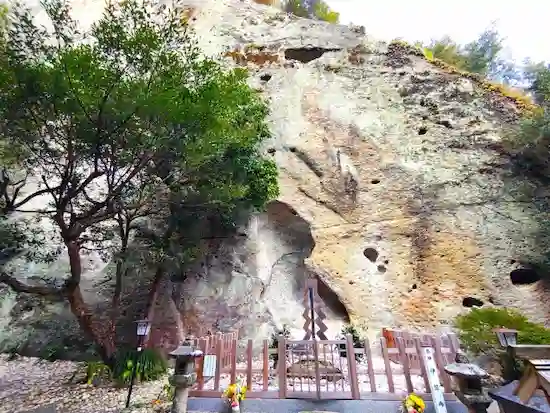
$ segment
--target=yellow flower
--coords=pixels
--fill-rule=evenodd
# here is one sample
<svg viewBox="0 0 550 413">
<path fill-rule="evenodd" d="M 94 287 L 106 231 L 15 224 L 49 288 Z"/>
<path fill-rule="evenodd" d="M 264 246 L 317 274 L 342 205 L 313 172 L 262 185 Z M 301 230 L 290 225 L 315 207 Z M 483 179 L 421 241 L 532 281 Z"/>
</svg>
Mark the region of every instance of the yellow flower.
<svg viewBox="0 0 550 413">
<path fill-rule="evenodd" d="M 412 408 L 416 409 L 419 413 L 423 412 L 425 408 L 425 404 L 423 400 L 418 396 L 414 394 L 410 394 L 405 400 L 405 404 L 404 402 L 406 408 Z"/>
</svg>

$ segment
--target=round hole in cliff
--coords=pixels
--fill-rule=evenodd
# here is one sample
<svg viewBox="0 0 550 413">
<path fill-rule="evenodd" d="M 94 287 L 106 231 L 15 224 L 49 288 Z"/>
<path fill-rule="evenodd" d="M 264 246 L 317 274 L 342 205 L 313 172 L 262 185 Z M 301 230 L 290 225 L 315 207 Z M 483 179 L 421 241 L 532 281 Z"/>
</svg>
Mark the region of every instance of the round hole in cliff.
<svg viewBox="0 0 550 413">
<path fill-rule="evenodd" d="M 385 266 L 383 265 L 378 265 L 377 268 L 378 271 L 382 273 L 385 273 L 387 270 Z"/>
<path fill-rule="evenodd" d="M 482 307 L 484 304 L 484 302 L 474 297 L 464 297 L 462 301 L 462 305 L 465 307 L 469 308 L 476 307 Z"/>
<path fill-rule="evenodd" d="M 271 80 L 272 76 L 273 75 L 269 74 L 265 73 L 267 74 L 263 74 L 260 76 L 260 80 L 265 82 L 269 82 L 267 81 Z"/>
<path fill-rule="evenodd" d="M 385 259 L 387 260 L 384 260 L 384 264 L 388 265 L 389 264 L 389 260 Z"/>
<path fill-rule="evenodd" d="M 511 259 L 510 262 L 511 266 L 512 265 L 516 263 L 516 260 L 515 259 Z"/>
<path fill-rule="evenodd" d="M 273 155 L 276 153 L 276 149 L 274 148 L 270 148 L 266 151 L 270 154 Z"/>
<path fill-rule="evenodd" d="M 418 129 L 418 135 L 425 135 L 427 133 L 428 129 L 427 127 L 423 126 Z"/>
<path fill-rule="evenodd" d="M 297 147 L 290 147 L 288 148 L 290 152 L 295 153 L 297 149 L 295 148 Z"/>
<path fill-rule="evenodd" d="M 380 182 L 380 180 L 378 179 L 373 179 L 372 181 L 371 179 L 371 184 L 379 184 Z"/>
<path fill-rule="evenodd" d="M 413 284 L 412 287 L 412 289 L 417 289 L 417 284 Z"/>
<path fill-rule="evenodd" d="M 379 255 L 378 251 L 376 249 L 369 247 L 363 251 L 364 256 L 369 260 L 369 261 L 374 262 L 376 261 Z"/>
<path fill-rule="evenodd" d="M 531 268 L 519 268 L 514 270 L 510 272 L 510 277 L 512 284 L 517 285 L 525 285 L 532 284 L 540 280 L 541 278 L 539 274 L 535 269 Z"/>
</svg>

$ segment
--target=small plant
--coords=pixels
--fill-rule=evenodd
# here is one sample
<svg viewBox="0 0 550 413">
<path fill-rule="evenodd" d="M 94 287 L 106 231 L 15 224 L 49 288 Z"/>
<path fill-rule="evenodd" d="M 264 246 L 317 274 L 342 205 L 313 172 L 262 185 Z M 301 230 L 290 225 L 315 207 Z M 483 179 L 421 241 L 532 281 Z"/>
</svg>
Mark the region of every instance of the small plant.
<svg viewBox="0 0 550 413">
<path fill-rule="evenodd" d="M 343 327 L 341 331 L 341 338 L 345 339 L 347 335 L 351 335 L 353 340 L 354 348 L 364 348 L 364 341 L 361 337 L 355 326 L 350 324 Z M 340 357 L 347 357 L 346 344 L 340 344 L 339 347 Z M 358 362 L 363 359 L 364 355 L 363 353 L 355 352 L 355 358 Z"/>
<path fill-rule="evenodd" d="M 86 384 L 94 384 L 95 381 L 99 379 L 109 378 L 110 379 L 112 375 L 112 372 L 109 366 L 108 366 L 102 362 L 98 361 L 91 361 L 86 363 Z"/>
<path fill-rule="evenodd" d="M 247 388 L 246 386 L 242 385 L 242 380 L 243 379 L 239 378 L 236 383 L 230 385 L 223 393 L 222 397 L 225 398 L 229 405 L 231 406 L 232 412 L 240 412 L 240 402 L 245 399 Z"/>
<path fill-rule="evenodd" d="M 402 411 L 405 413 L 423 413 L 425 409 L 425 403 L 422 398 L 413 393 L 407 396 L 402 405 Z"/>
<path fill-rule="evenodd" d="M 283 325 L 283 326 L 282 330 L 278 330 L 272 334 L 270 346 L 270 348 L 277 349 L 278 347 L 278 336 L 283 335 L 287 340 L 290 336 L 290 332 L 287 326 L 288 325 Z M 278 353 L 273 353 L 275 354 L 270 354 L 269 358 L 273 360 L 274 362 L 274 367 L 272 368 L 276 369 L 278 364 Z"/>
<path fill-rule="evenodd" d="M 168 365 L 166 361 L 160 353 L 155 349 L 145 349 L 139 354 L 136 349 L 123 349 L 116 354 L 113 365 L 113 378 L 121 384 L 126 385 L 130 383 L 134 365 L 137 359 L 136 374 L 136 381 L 140 382 L 156 380 L 166 373 Z"/>
</svg>

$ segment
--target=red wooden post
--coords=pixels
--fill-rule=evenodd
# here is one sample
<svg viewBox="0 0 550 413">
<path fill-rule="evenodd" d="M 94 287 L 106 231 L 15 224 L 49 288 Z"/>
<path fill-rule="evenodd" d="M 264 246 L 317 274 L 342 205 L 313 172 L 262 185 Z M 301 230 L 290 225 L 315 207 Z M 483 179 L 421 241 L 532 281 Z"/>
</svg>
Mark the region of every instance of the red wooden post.
<svg viewBox="0 0 550 413">
<path fill-rule="evenodd" d="M 254 340 L 250 339 L 248 341 L 246 353 L 247 364 L 246 379 L 246 383 L 247 389 L 251 390 L 252 386 L 252 374 L 253 352 L 253 341 Z"/>
<path fill-rule="evenodd" d="M 369 380 L 371 392 L 375 392 L 377 391 L 376 387 L 374 370 L 373 366 L 372 353 L 369 340 L 365 338 L 364 345 L 364 350 L 365 356 L 367 360 L 368 365 L 367 366 L 368 370 Z"/>
<path fill-rule="evenodd" d="M 233 335 L 230 336 L 233 338 L 231 348 L 231 383 L 235 383 L 236 381 L 236 375 L 237 355 L 237 339 L 233 337 L 235 336 Z"/>
<path fill-rule="evenodd" d="M 269 341 L 264 339 L 263 344 L 263 362 L 262 375 L 263 391 L 268 391 L 269 377 Z"/>
<path fill-rule="evenodd" d="M 214 390 L 219 390 L 220 383 L 220 379 L 222 368 L 222 359 L 223 345 L 223 341 L 221 337 L 217 335 L 216 340 L 216 369 L 214 381 Z"/>
<path fill-rule="evenodd" d="M 358 382 L 357 368 L 356 364 L 354 344 L 352 336 L 348 334 L 346 337 L 346 349 L 348 365 L 348 371 L 350 382 L 352 397 L 355 401 L 360 399 L 360 394 Z"/>
<path fill-rule="evenodd" d="M 397 337 L 397 341 L 399 352 L 399 356 L 403 369 L 407 386 L 407 391 L 411 394 L 414 390 L 411 378 L 409 362 L 409 358 L 406 352 L 405 341 L 402 337 Z"/>
<path fill-rule="evenodd" d="M 451 386 L 450 379 L 449 375 L 445 372 L 444 367 L 443 357 L 441 349 L 441 338 L 439 337 L 433 336 L 431 340 L 434 351 L 435 361 L 446 393 L 450 393 L 452 391 Z"/>
<path fill-rule="evenodd" d="M 395 388 L 393 378 L 393 374 L 391 368 L 387 345 L 386 346 L 386 341 L 385 337 L 381 337 L 380 340 L 381 347 L 382 353 L 388 385 L 390 393 L 394 393 L 395 392 Z"/>
<path fill-rule="evenodd" d="M 278 342 L 278 370 L 279 392 L 279 399 L 285 399 L 287 395 L 286 370 L 286 339 L 284 335 L 279 335 Z"/>
<path fill-rule="evenodd" d="M 207 342 L 204 338 L 200 338 L 202 339 L 199 339 L 199 349 L 203 352 L 203 356 L 200 359 L 197 371 L 198 390 L 202 390 L 204 386 L 204 377 L 203 373 L 205 356 L 207 355 Z"/>
</svg>

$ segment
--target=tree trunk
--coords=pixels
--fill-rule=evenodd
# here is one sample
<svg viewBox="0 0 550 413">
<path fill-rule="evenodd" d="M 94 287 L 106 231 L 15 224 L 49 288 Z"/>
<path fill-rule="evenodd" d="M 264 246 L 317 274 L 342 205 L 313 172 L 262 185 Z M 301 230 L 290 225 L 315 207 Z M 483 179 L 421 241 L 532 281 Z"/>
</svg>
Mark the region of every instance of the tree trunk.
<svg viewBox="0 0 550 413">
<path fill-rule="evenodd" d="M 109 364 L 116 350 L 114 330 L 111 322 L 106 322 L 95 317 L 90 309 L 84 301 L 80 287 L 80 281 L 82 272 L 82 268 L 80 250 L 76 242 L 66 242 L 69 257 L 71 277 L 67 283 L 66 296 L 72 312 L 77 319 L 81 328 L 97 345 L 99 354 L 105 363 Z"/>
<path fill-rule="evenodd" d="M 151 322 L 153 322 L 154 314 L 155 303 L 157 299 L 158 295 L 159 287 L 163 279 L 165 274 L 164 269 L 160 264 L 156 270 L 154 278 L 149 291 L 147 306 L 145 314 L 145 318 Z M 147 347 L 148 341 L 149 343 L 151 332 L 144 340 L 143 347 Z"/>
</svg>

